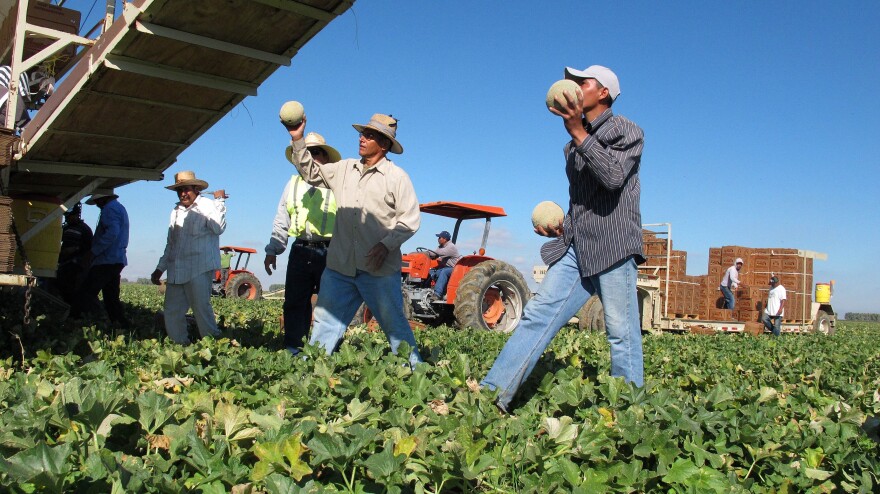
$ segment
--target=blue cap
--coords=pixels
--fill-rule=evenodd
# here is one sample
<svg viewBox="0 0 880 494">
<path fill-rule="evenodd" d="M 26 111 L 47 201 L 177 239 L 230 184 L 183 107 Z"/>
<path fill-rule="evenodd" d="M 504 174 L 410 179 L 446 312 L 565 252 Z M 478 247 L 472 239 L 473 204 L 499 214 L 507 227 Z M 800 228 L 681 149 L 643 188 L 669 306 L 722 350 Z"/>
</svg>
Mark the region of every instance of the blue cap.
<svg viewBox="0 0 880 494">
<path fill-rule="evenodd" d="M 449 232 L 447 231 L 441 231 L 440 233 L 436 234 L 437 237 L 446 239 L 447 240 L 451 240 L 451 236 Z"/>
</svg>

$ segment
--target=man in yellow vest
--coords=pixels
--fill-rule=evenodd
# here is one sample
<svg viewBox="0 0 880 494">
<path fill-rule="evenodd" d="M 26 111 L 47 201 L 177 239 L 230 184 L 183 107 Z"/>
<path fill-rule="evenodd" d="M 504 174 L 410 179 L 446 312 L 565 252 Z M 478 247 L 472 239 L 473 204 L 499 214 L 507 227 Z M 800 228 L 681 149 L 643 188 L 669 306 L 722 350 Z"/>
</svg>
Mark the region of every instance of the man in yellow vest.
<svg viewBox="0 0 880 494">
<path fill-rule="evenodd" d="M 269 243 L 265 248 L 266 255 L 264 265 L 267 273 L 271 275 L 276 266 L 276 259 L 286 248 L 289 236 L 295 239 L 290 251 L 286 274 L 283 310 L 284 330 L 284 344 L 288 351 L 295 355 L 299 353 L 310 328 L 312 313 L 311 297 L 319 291 L 321 277 L 326 265 L 327 248 L 331 239 L 336 217 L 337 203 L 330 189 L 308 185 L 299 175 L 293 175 L 286 186 L 279 202 Z M 304 139 L 306 148 L 314 160 L 321 165 L 342 160 L 340 153 L 326 143 L 323 137 L 316 133 L 309 133 Z"/>
</svg>

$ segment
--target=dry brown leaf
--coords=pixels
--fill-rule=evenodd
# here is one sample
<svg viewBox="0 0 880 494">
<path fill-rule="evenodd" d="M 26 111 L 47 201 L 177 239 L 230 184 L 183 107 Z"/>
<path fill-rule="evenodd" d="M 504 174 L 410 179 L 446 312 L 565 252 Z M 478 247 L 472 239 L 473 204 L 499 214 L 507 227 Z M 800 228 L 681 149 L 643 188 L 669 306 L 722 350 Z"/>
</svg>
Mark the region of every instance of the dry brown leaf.
<svg viewBox="0 0 880 494">
<path fill-rule="evenodd" d="M 444 416 L 449 414 L 449 410 L 448 406 L 444 400 L 436 399 L 429 402 L 430 406 L 434 412 L 440 415 Z"/>
<path fill-rule="evenodd" d="M 159 435 L 147 434 L 146 438 L 149 445 L 153 448 L 167 450 L 170 448 L 170 438 L 165 435 Z"/>
</svg>

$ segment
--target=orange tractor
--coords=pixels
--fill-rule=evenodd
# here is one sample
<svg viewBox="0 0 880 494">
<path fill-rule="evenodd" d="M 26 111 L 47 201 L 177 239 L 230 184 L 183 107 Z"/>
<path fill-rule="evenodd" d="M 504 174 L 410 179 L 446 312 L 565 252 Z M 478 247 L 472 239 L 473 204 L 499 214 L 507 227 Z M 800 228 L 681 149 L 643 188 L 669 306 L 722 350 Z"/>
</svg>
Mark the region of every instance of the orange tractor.
<svg viewBox="0 0 880 494">
<path fill-rule="evenodd" d="M 215 271 L 212 283 L 212 295 L 230 298 L 240 298 L 250 300 L 259 300 L 262 296 L 262 290 L 260 281 L 252 272 L 247 270 L 248 265 L 251 254 L 256 254 L 257 250 L 245 247 L 225 246 L 220 250 L 228 250 L 237 254 L 234 264 L 230 263 L 229 273 L 224 285 L 221 270 Z"/>
<path fill-rule="evenodd" d="M 417 248 L 415 253 L 403 254 L 402 283 L 405 310 L 408 318 L 434 325 L 452 323 L 461 328 L 473 328 L 507 332 L 512 331 L 520 320 L 524 306 L 530 297 L 530 291 L 524 278 L 518 270 L 506 262 L 487 257 L 485 253 L 492 218 L 506 216 L 504 209 L 499 207 L 453 202 L 435 202 L 419 205 L 422 212 L 456 219 L 451 241 L 456 244 L 462 222 L 466 220 L 485 219 L 482 241 L 479 250 L 469 255 L 463 255 L 454 268 L 449 281 L 445 300 L 438 300 L 432 295 L 434 282 L 429 273 L 431 269 L 437 267 L 439 261 L 431 258 L 432 250 L 424 247 Z M 369 322 L 371 318 L 367 308 L 358 315 L 363 318 L 357 322 Z"/>
</svg>

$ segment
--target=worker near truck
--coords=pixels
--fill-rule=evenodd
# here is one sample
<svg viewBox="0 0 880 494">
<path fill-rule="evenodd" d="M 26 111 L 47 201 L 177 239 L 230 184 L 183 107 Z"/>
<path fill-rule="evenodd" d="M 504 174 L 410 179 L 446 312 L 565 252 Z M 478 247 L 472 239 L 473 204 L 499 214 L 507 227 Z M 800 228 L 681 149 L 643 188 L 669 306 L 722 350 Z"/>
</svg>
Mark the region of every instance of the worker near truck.
<svg viewBox="0 0 880 494">
<path fill-rule="evenodd" d="M 162 273 L 167 271 L 164 305 L 164 321 L 167 334 L 173 341 L 184 345 L 189 343 L 186 316 L 187 310 L 191 308 L 201 337 L 220 335 L 210 301 L 212 280 L 215 272 L 220 268 L 219 236 L 225 231 L 226 219 L 225 191 L 221 189 L 213 192 L 213 200 L 200 194 L 208 187 L 208 183 L 197 178 L 193 171 L 183 171 L 175 174 L 174 183 L 166 188 L 175 191 L 179 200 L 171 212 L 165 249 L 151 277 L 151 282 L 159 286 Z"/>
<path fill-rule="evenodd" d="M 85 257 L 84 265 L 90 266 L 79 295 L 79 303 L 74 305 L 71 310 L 71 315 L 77 317 L 82 313 L 94 313 L 98 308 L 98 293 L 102 294 L 104 307 L 111 322 L 124 329 L 130 328 L 130 323 L 125 316 L 120 296 L 121 272 L 127 264 L 126 252 L 129 240 L 129 219 L 126 208 L 117 200 L 119 196 L 114 193 L 106 194 L 91 194 L 85 204 L 98 206 L 101 211 L 90 248 Z"/>
<path fill-rule="evenodd" d="M 734 292 L 740 284 L 739 276 L 739 272 L 744 264 L 742 258 L 737 258 L 732 266 L 727 269 L 721 280 L 720 288 L 725 300 L 724 304 L 726 309 L 734 310 L 735 306 L 735 301 Z"/>
<path fill-rule="evenodd" d="M 438 247 L 433 251 L 427 252 L 432 259 L 438 259 L 438 267 L 431 270 L 435 280 L 434 293 L 437 299 L 443 299 L 446 293 L 447 285 L 453 269 L 461 257 L 457 248 L 451 240 L 451 236 L 449 232 L 444 230 L 437 234 L 438 242 Z"/>
<path fill-rule="evenodd" d="M 335 350 L 360 305 L 364 303 L 370 308 L 385 334 L 395 354 L 403 341 L 410 345 L 409 361 L 411 368 L 422 361 L 413 332 L 405 316 L 400 281 L 402 262 L 401 245 L 415 234 L 420 225 L 419 204 L 410 178 L 406 172 L 387 158 L 388 153 L 401 154 L 404 148 L 396 139 L 398 121 L 390 115 L 374 114 L 366 125 L 352 125 L 359 134 L 359 159 L 345 159 L 333 163 L 319 164 L 308 151 L 303 136 L 307 118 L 295 126 L 285 125 L 292 139 L 285 155 L 308 184 L 332 189 L 338 205 L 333 238 L 327 252 L 327 266 L 320 280 L 321 289 L 314 314 L 314 327 L 309 344 L 323 346 L 328 355 Z"/>
<path fill-rule="evenodd" d="M 772 331 L 773 336 L 780 336 L 781 332 L 781 321 L 784 315 L 784 309 L 787 296 L 786 289 L 779 282 L 778 276 L 773 275 L 769 281 L 770 291 L 769 289 L 767 304 L 763 315 L 762 320 L 766 329 Z"/>
<path fill-rule="evenodd" d="M 643 360 L 639 306 L 637 296 L 637 264 L 644 262 L 642 240 L 639 169 L 643 145 L 643 130 L 631 121 L 612 112 L 611 106 L 620 93 L 618 78 L 609 68 L 595 65 L 581 71 L 566 67 L 565 77 L 578 83 L 582 94 L 571 93 L 555 99 L 563 109 L 550 108 L 551 112 L 561 117 L 570 140 L 564 145 L 565 169 L 569 182 L 570 207 L 561 226 L 554 228 L 535 227 L 539 234 L 554 238 L 541 248 L 542 259 L 550 266 L 536 295 L 526 304 L 521 320 L 482 382 L 483 387 L 498 391 L 496 405 L 506 412 L 515 394 L 530 374 L 544 351 L 558 332 L 594 293 L 598 295 L 604 308 L 606 329 L 611 355 L 611 373 L 639 386 L 643 385 Z"/>
<path fill-rule="evenodd" d="M 270 240 L 265 249 L 264 267 L 269 276 L 276 267 L 277 256 L 285 251 L 289 237 L 294 238 L 287 264 L 283 307 L 284 345 L 293 356 L 300 353 L 311 324 L 313 311 L 311 297 L 319 291 L 321 278 L 326 266 L 328 249 L 335 224 L 337 205 L 333 192 L 326 188 L 309 185 L 300 175 L 296 174 L 286 184 L 277 208 Z M 341 155 L 336 149 L 328 145 L 320 134 L 309 132 L 304 138 L 306 150 L 318 165 L 341 161 Z"/>
</svg>

